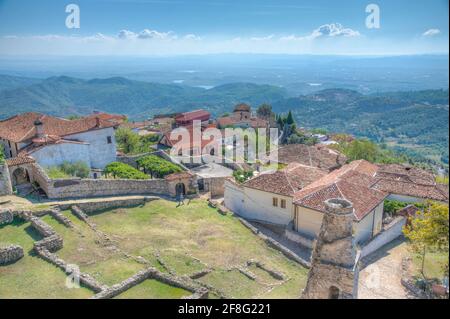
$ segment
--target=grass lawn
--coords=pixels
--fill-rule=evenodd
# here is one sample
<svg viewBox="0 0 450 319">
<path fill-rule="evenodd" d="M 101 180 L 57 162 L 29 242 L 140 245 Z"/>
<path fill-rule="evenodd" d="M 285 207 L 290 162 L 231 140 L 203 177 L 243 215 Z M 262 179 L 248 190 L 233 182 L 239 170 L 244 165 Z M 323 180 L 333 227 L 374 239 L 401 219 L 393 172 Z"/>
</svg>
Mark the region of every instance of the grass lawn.
<svg viewBox="0 0 450 319">
<path fill-rule="evenodd" d="M 91 216 L 92 221 L 104 232 L 118 239 L 117 244 L 121 249 L 135 256 L 140 256 L 148 260 L 154 260 L 156 254 L 178 275 L 192 274 L 208 266 L 214 268 L 213 272 L 201 279 L 231 297 L 251 298 L 267 294 L 267 297 L 280 298 L 297 298 L 306 282 L 307 270 L 301 266 L 289 260 L 279 252 L 266 246 L 264 242 L 249 231 L 234 217 L 221 215 L 207 205 L 205 201 L 194 200 L 188 205 L 176 207 L 176 203 L 164 200 L 157 200 L 149 203 L 142 207 L 127 209 L 120 209 Z M 288 280 L 282 284 L 268 278 L 266 274 L 255 273 L 258 278 L 257 282 L 252 281 L 237 271 L 227 271 L 236 266 L 243 267 L 249 259 L 255 259 L 266 264 L 270 268 L 283 273 Z M 269 285 L 276 284 L 275 288 Z"/>
<path fill-rule="evenodd" d="M 93 295 L 91 291 L 85 288 L 75 289 L 70 289 L 65 286 L 66 278 L 64 272 L 36 256 L 31 251 L 35 240 L 41 239 L 37 233 L 30 227 L 29 223 L 19 222 L 0 227 L 0 243 L 21 245 L 24 249 L 25 256 L 14 264 L 4 266 L 0 266 L 0 299 L 5 298 L 38 298 L 42 299 L 47 298 L 87 298 Z"/>
<path fill-rule="evenodd" d="M 144 299 L 142 298 L 151 299 L 179 299 L 191 295 L 192 293 L 183 289 L 178 288 L 165 284 L 153 279 L 149 279 L 138 285 L 128 290 L 115 298 L 120 299 Z"/>
<path fill-rule="evenodd" d="M 444 276 L 444 271 L 443 267 L 448 260 L 449 255 L 441 252 L 427 252 L 425 258 L 424 274 L 427 279 L 437 279 L 441 280 Z M 414 270 L 414 274 L 419 277 L 422 277 L 421 271 L 422 263 L 422 259 L 418 254 L 412 253 L 413 258 Z"/>
</svg>

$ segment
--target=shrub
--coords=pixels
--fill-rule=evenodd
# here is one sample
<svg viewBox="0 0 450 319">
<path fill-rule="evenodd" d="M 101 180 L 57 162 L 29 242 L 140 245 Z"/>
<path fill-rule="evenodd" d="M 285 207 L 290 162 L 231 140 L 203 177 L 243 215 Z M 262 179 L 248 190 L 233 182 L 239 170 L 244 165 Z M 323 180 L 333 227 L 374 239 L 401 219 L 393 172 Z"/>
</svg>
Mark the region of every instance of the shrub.
<svg viewBox="0 0 450 319">
<path fill-rule="evenodd" d="M 5 159 L 4 150 L 3 144 L 2 146 L 0 143 L 0 164 L 3 164 Z"/>
<path fill-rule="evenodd" d="M 55 166 L 56 167 L 51 167 L 45 170 L 49 178 L 54 179 L 59 179 L 70 178 L 71 176 L 62 171 L 59 167 Z"/>
<path fill-rule="evenodd" d="M 61 170 L 67 174 L 71 176 L 79 177 L 80 178 L 86 178 L 89 176 L 90 170 L 89 166 L 86 163 L 81 161 L 78 161 L 73 163 L 65 162 L 61 165 L 60 166 Z"/>
<path fill-rule="evenodd" d="M 54 179 L 59 178 L 68 178 L 73 177 L 86 178 L 89 176 L 90 170 L 89 166 L 84 162 L 79 161 L 72 163 L 68 162 L 64 162 L 60 165 L 47 168 L 46 170 L 49 177 Z"/>
<path fill-rule="evenodd" d="M 149 179 L 149 176 L 133 167 L 129 165 L 123 163 L 117 162 L 112 162 L 105 167 L 104 172 L 106 176 L 111 175 L 115 178 L 130 179 Z"/>
<path fill-rule="evenodd" d="M 181 172 L 183 170 L 179 166 L 172 163 L 158 156 L 154 155 L 150 155 L 141 158 L 137 160 L 138 166 L 144 170 L 144 172 L 149 174 L 153 177 L 162 178 L 173 173 Z"/>
<path fill-rule="evenodd" d="M 238 183 L 243 183 L 252 177 L 253 177 L 253 171 L 251 171 L 237 170 L 233 172 L 233 176 Z"/>
</svg>

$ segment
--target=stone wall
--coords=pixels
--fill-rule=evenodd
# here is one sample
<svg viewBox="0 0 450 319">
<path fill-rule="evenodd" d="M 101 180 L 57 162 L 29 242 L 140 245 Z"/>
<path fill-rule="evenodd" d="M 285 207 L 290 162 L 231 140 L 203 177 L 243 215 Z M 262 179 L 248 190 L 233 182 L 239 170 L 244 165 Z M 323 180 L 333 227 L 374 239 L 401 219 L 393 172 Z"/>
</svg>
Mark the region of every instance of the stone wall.
<svg viewBox="0 0 450 319">
<path fill-rule="evenodd" d="M 225 180 L 229 177 L 213 177 L 209 178 L 205 178 L 203 179 L 204 185 L 204 190 L 205 192 L 209 192 L 211 193 L 211 197 L 222 197 L 224 196 L 225 188 L 224 183 L 225 185 Z"/>
<path fill-rule="evenodd" d="M 8 264 L 13 263 L 20 259 L 24 256 L 24 252 L 22 247 L 17 245 L 10 245 L 8 246 L 0 246 L 0 265 L 4 265 Z"/>
<path fill-rule="evenodd" d="M 145 196 L 135 198 L 113 199 L 108 199 L 95 201 L 91 201 L 72 203 L 62 204 L 56 206 L 61 210 L 66 210 L 72 208 L 73 205 L 75 205 L 80 209 L 87 214 L 99 211 L 119 208 L 132 207 L 143 205 L 148 202 L 159 199 L 159 197 Z"/>
<path fill-rule="evenodd" d="M 49 199 L 59 199 L 74 198 L 93 197 L 131 195 L 151 194 L 158 195 L 164 195 L 168 193 L 168 186 L 166 181 L 162 179 L 140 180 L 114 179 L 81 179 L 77 178 L 71 179 L 50 179 L 45 172 L 39 165 L 33 164 L 33 175 L 34 179 L 46 193 Z"/>
<path fill-rule="evenodd" d="M 13 222 L 14 216 L 13 212 L 9 210 L 4 210 L 0 211 L 0 225 L 8 224 Z"/>
<path fill-rule="evenodd" d="M 403 235 L 403 227 L 406 222 L 406 217 L 399 217 L 395 219 L 389 224 L 385 227 L 383 231 L 378 234 L 369 242 L 361 248 L 361 258 L 367 256 L 387 244 L 399 237 Z"/>
<path fill-rule="evenodd" d="M 7 165 L 5 164 L 0 164 L 0 196 L 9 195 L 13 194 L 12 193 L 12 185 L 10 177 L 10 173 Z"/>
</svg>

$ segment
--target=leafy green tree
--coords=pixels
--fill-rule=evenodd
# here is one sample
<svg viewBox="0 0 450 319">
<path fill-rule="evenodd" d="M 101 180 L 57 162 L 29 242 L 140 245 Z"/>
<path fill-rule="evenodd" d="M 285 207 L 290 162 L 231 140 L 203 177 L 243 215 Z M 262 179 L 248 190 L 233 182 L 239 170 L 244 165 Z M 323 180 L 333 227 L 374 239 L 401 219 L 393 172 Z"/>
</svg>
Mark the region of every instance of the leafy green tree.
<svg viewBox="0 0 450 319">
<path fill-rule="evenodd" d="M 150 155 L 141 158 L 137 160 L 138 167 L 143 169 L 145 173 L 149 174 L 153 177 L 162 178 L 173 173 L 181 172 L 182 171 L 181 167 L 170 162 L 158 156 L 154 155 Z"/>
<path fill-rule="evenodd" d="M 118 147 L 118 149 L 125 153 L 126 154 L 132 154 L 138 152 L 140 143 L 139 135 L 132 131 L 131 129 L 121 127 L 117 129 L 115 134 Z"/>
<path fill-rule="evenodd" d="M 285 122 L 287 123 L 285 124 L 291 125 L 295 124 L 295 121 L 291 111 L 289 111 L 288 115 Z"/>
<path fill-rule="evenodd" d="M 411 221 L 410 225 L 405 226 L 404 231 L 405 236 L 410 240 L 414 250 L 420 254 L 422 262 L 421 272 L 425 279 L 424 268 L 426 255 L 427 251 L 432 250 L 447 253 L 447 263 L 445 268 L 448 272 L 449 233 L 449 210 L 448 205 L 434 202 L 430 202 L 423 212 Z"/>
<path fill-rule="evenodd" d="M 4 148 L 4 147 L 1 143 L 0 146 L 0 164 L 3 164 L 5 159 Z"/>
<path fill-rule="evenodd" d="M 264 119 L 268 121 L 273 121 L 271 120 L 275 119 L 275 114 L 272 110 L 272 106 L 268 104 L 261 104 L 263 105 L 259 106 L 256 112 L 258 117 L 262 119 Z"/>
<path fill-rule="evenodd" d="M 106 166 L 104 170 L 104 174 L 107 176 L 111 176 L 115 178 L 128 179 L 137 179 L 142 180 L 151 178 L 146 174 L 127 164 L 119 162 L 112 162 Z"/>
</svg>

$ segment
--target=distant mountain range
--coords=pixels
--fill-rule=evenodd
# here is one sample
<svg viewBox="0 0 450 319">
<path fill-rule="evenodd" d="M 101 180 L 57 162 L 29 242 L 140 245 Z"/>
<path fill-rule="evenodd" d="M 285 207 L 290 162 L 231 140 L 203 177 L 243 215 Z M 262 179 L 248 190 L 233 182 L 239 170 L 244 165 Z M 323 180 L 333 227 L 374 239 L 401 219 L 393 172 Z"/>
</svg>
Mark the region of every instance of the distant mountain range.
<svg viewBox="0 0 450 319">
<path fill-rule="evenodd" d="M 90 114 L 93 110 L 125 114 L 134 119 L 148 118 L 155 114 L 180 112 L 203 108 L 218 116 L 231 111 L 234 105 L 243 102 L 256 107 L 263 103 L 270 103 L 276 113 L 284 113 L 292 109 L 299 126 L 310 128 L 325 128 L 332 132 L 344 132 L 366 137 L 385 144 L 412 155 L 448 164 L 449 94 L 448 90 L 435 90 L 383 93 L 365 95 L 353 90 L 343 89 L 328 89 L 305 95 L 293 97 L 283 88 L 278 86 L 247 83 L 237 83 L 225 84 L 208 89 L 183 85 L 153 83 L 131 80 L 121 77 L 87 80 L 64 76 L 52 77 L 43 80 L 0 75 L 0 119 L 8 117 L 20 112 L 35 111 L 61 116 Z"/>
<path fill-rule="evenodd" d="M 84 80 L 65 76 L 53 77 L 40 81 L 34 82 L 30 79 L 7 76 L 0 76 L 0 88 L 7 88 L 0 91 L 0 117 L 4 118 L 19 112 L 38 111 L 60 116 L 79 115 L 98 110 L 114 113 L 122 113 L 134 118 L 145 118 L 157 113 L 170 113 L 205 108 L 218 115 L 230 110 L 233 105 L 242 102 L 257 105 L 267 102 L 272 103 L 288 96 L 284 89 L 275 86 L 244 83 L 225 84 L 208 90 L 201 88 L 170 84 L 163 84 L 135 81 L 120 77 L 101 79 Z M 8 87 L 8 83 L 16 83 L 13 87 Z"/>
</svg>

